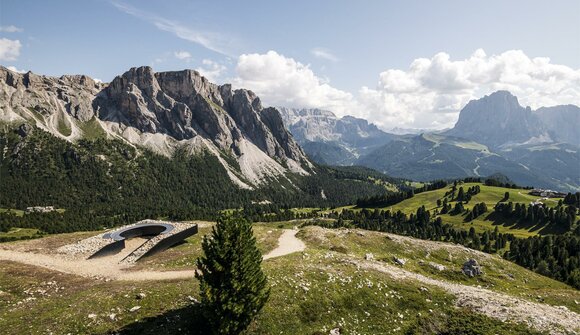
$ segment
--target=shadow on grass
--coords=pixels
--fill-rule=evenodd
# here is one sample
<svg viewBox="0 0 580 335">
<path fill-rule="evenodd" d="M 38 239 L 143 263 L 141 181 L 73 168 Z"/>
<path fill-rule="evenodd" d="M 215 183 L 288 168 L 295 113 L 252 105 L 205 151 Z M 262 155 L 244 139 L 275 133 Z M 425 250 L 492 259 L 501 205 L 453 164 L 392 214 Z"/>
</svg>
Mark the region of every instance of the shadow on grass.
<svg viewBox="0 0 580 335">
<path fill-rule="evenodd" d="M 491 221 L 494 226 L 502 226 L 511 229 L 517 229 L 524 230 L 528 231 L 532 233 L 537 233 L 541 235 L 554 234 L 562 234 L 566 232 L 565 228 L 561 226 L 553 224 L 539 223 L 531 223 L 524 220 L 516 220 L 512 218 L 507 218 L 500 214 L 495 212 L 491 212 L 485 219 L 485 221 Z"/>
<path fill-rule="evenodd" d="M 156 316 L 145 318 L 125 326 L 123 328 L 108 332 L 103 334 L 113 335 L 164 334 L 170 335 L 174 334 L 185 335 L 197 335 L 208 334 L 209 332 L 203 318 L 201 304 L 195 304 L 180 309 L 172 310 Z"/>
</svg>

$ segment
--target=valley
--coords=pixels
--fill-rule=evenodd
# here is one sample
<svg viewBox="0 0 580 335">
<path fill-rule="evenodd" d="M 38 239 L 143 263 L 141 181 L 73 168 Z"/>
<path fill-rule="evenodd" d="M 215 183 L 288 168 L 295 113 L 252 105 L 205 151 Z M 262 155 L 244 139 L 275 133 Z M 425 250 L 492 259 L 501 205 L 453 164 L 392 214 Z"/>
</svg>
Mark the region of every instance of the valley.
<svg viewBox="0 0 580 335">
<path fill-rule="evenodd" d="M 315 108 L 264 107 L 255 92 L 228 84 L 216 85 L 194 70 L 156 72 L 150 66 L 132 67 L 106 84 L 83 75 L 52 77 L 0 67 L 0 328 L 8 334 L 107 334 L 208 333 L 207 299 L 221 296 L 229 284 L 235 297 L 248 292 L 234 291 L 245 284 L 251 291 L 264 282 L 264 308 L 246 325 L 248 334 L 578 334 L 580 330 L 580 192 L 580 158 L 574 131 L 563 124 L 579 111 L 572 105 L 536 109 L 522 107 L 510 92 L 498 91 L 464 105 L 454 129 L 394 135 L 363 119 Z M 160 231 L 150 232 L 146 237 L 128 236 L 120 250 L 102 244 L 118 229 L 149 219 L 167 222 L 172 228 L 197 224 L 199 234 L 184 237 L 154 255 L 137 252 L 164 239 Z M 215 270 L 235 268 L 217 294 L 209 293 L 203 271 L 216 264 Z M 76 253 L 83 243 L 100 249 Z M 546 112 L 556 113 L 558 117 L 547 119 Z"/>
</svg>

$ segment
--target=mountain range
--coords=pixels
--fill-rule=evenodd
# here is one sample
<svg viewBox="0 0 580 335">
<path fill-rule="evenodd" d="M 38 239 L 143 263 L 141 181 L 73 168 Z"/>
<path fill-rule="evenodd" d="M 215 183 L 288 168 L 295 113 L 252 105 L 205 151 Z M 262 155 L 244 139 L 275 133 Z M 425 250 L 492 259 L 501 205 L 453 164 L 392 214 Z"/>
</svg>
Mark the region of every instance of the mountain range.
<svg viewBox="0 0 580 335">
<path fill-rule="evenodd" d="M 536 110 L 521 106 L 516 97 L 506 91 L 499 91 L 468 103 L 461 111 L 456 126 L 446 131 L 399 135 L 386 132 L 364 119 L 348 116 L 340 118 L 326 110 L 263 107 L 259 97 L 250 90 L 234 89 L 229 84 L 215 85 L 193 70 L 158 72 L 149 67 L 132 68 L 108 83 L 101 83 L 83 75 L 52 77 L 29 73 L 19 73 L 0 67 L 0 122 L 12 129 L 20 125 L 19 133 L 28 133 L 21 125 L 36 127 L 73 146 L 83 140 L 103 138 L 171 159 L 177 154 L 210 155 L 220 166 L 224 174 L 238 189 L 255 190 L 275 185 L 284 192 L 311 187 L 296 178 L 324 180 L 326 192 L 320 187 L 308 190 L 310 195 L 323 199 L 327 197 L 329 186 L 337 175 L 347 179 L 344 170 L 331 172 L 317 168 L 317 164 L 336 166 L 365 166 L 393 177 L 423 181 L 503 174 L 518 184 L 572 191 L 580 190 L 580 140 L 575 126 L 579 124 L 580 108 L 574 105 L 543 107 Z M 3 147 L 3 168 L 9 170 L 9 154 L 17 152 L 26 143 L 24 135 L 12 148 Z M 370 171 L 351 169 L 358 179 L 365 180 Z M 380 187 L 365 185 L 380 193 Z M 270 199 L 263 193 L 257 200 Z M 322 170 L 334 176 L 323 175 Z M 395 179 L 384 179 L 396 183 Z"/>
<path fill-rule="evenodd" d="M 274 203 L 278 206 L 319 206 L 351 203 L 361 196 L 385 192 L 384 186 L 368 180 L 369 175 L 376 172 L 358 169 L 319 167 L 313 164 L 286 128 L 277 108 L 262 106 L 260 99 L 252 91 L 213 84 L 194 70 L 158 72 L 149 67 L 132 68 L 108 83 L 101 83 L 83 75 L 47 76 L 31 73 L 18 73 L 0 66 L 0 195 L 0 208 L 17 208 L 47 204 L 69 208 L 73 198 L 77 207 L 116 206 L 125 202 L 141 202 L 153 216 L 170 212 L 173 206 L 216 209 L 238 207 L 246 203 Z M 379 174 L 386 181 L 393 181 Z M 135 206 L 126 210 L 136 211 Z"/>
<path fill-rule="evenodd" d="M 73 141 L 87 136 L 86 124 L 91 123 L 111 138 L 119 138 L 134 145 L 142 145 L 162 155 L 170 156 L 178 147 L 185 147 L 192 152 L 207 150 L 218 158 L 234 182 L 244 188 L 252 188 L 269 177 L 278 178 L 289 172 L 307 175 L 312 167 L 302 150 L 285 128 L 279 113 L 275 108 L 263 108 L 259 99 L 253 92 L 241 89 L 232 91 L 231 85 L 219 86 L 211 83 L 197 72 L 190 70 L 156 73 L 149 67 L 133 68 L 106 84 L 98 83 L 86 76 L 65 76 L 58 78 L 37 75 L 33 73 L 18 74 L 4 68 L 0 69 L 0 89 L 2 100 L 0 119 L 21 122 L 28 121 L 65 140 Z M 227 162 L 230 156 L 235 158 L 235 162 Z"/>
<path fill-rule="evenodd" d="M 452 129 L 435 132 L 424 132 L 420 134 L 395 135 L 383 131 L 363 120 L 350 117 L 339 118 L 327 111 L 310 112 L 303 110 L 281 109 L 283 119 L 299 143 L 313 160 L 325 164 L 360 165 L 375 169 L 391 176 L 425 181 L 442 178 L 483 177 L 496 173 L 502 173 L 518 184 L 572 191 L 580 190 L 580 134 L 576 129 L 580 122 L 580 108 L 573 105 L 546 107 L 533 110 L 529 107 L 522 107 L 515 96 L 506 91 L 498 91 L 480 99 L 470 101 L 460 112 L 458 121 Z M 351 124 L 354 119 L 357 125 L 365 125 L 359 129 L 373 129 L 372 137 L 367 130 L 334 126 L 345 123 Z M 325 129 L 324 136 L 320 136 L 320 128 Z"/>
</svg>

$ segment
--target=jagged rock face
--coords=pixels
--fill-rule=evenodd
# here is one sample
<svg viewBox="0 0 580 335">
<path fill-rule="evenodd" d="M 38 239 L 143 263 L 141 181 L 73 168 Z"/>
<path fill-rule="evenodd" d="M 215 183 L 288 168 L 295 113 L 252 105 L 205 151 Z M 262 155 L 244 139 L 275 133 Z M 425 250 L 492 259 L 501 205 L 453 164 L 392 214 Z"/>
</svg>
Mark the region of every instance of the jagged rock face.
<svg viewBox="0 0 580 335">
<path fill-rule="evenodd" d="M 97 124 L 110 136 L 123 138 L 131 143 L 146 146 L 163 154 L 169 154 L 179 145 L 192 146 L 187 151 L 193 153 L 204 147 L 217 156 L 228 171 L 231 178 L 240 185 L 246 184 L 237 177 L 243 174 L 251 184 L 256 184 L 266 177 L 277 177 L 289 171 L 306 174 L 312 167 L 301 148 L 286 129 L 279 112 L 274 108 L 263 108 L 259 98 L 251 91 L 240 89 L 233 91 L 231 85 L 218 85 L 211 83 L 197 72 L 190 70 L 156 73 L 149 67 L 133 68 L 116 78 L 109 84 L 98 83 L 86 76 L 63 76 L 59 78 L 36 75 L 32 73 L 20 74 L 0 66 L 0 121 L 27 121 L 69 140 L 74 140 L 83 136 L 83 123 L 93 120 L 96 116 Z M 233 154 L 238 161 L 239 167 L 232 166 L 220 157 L 221 152 Z"/>
<path fill-rule="evenodd" d="M 498 147 L 502 145 L 521 143 L 534 139 L 534 138 L 545 142 L 551 141 L 546 128 L 536 116 L 534 115 L 529 107 L 524 108 L 519 103 L 516 97 L 506 91 L 498 91 L 490 95 L 477 100 L 470 101 L 461 111 L 457 122 L 453 129 L 449 130 L 446 134 L 469 139 L 493 147 Z"/>
<path fill-rule="evenodd" d="M 311 157 L 327 157 L 324 160 L 320 159 L 321 163 L 336 165 L 350 165 L 358 157 L 367 153 L 376 148 L 389 142 L 393 137 L 366 120 L 350 116 L 339 118 L 332 112 L 318 109 L 302 109 L 280 108 L 284 121 L 294 137 L 305 149 Z M 337 154 L 327 154 L 332 150 Z"/>
<path fill-rule="evenodd" d="M 580 133 L 578 130 L 580 123 L 580 107 L 573 105 L 559 105 L 561 106 L 545 107 L 541 107 L 534 112 L 543 123 L 547 127 L 551 137 L 560 142 L 568 143 L 580 146 Z"/>
<path fill-rule="evenodd" d="M 86 76 L 81 75 L 56 77 L 39 76 L 31 72 L 23 74 L 14 72 L 0 66 L 0 118 L 11 120 L 25 118 L 32 119 L 40 117 L 49 117 L 59 114 L 67 114 L 83 122 L 89 121 L 94 115 L 92 104 L 93 97 L 102 89 L 103 85 Z"/>
<path fill-rule="evenodd" d="M 233 150 L 237 155 L 241 155 L 240 140 L 246 138 L 271 157 L 275 157 L 282 160 L 291 159 L 299 162 L 306 161 L 303 152 L 284 127 L 279 113 L 273 108 L 264 109 L 259 99 L 253 92 L 241 89 L 233 91 L 230 85 L 219 86 L 212 83 L 195 71 L 190 70 L 156 73 L 149 67 L 132 68 L 132 69 L 114 79 L 109 86 L 105 88 L 95 101 L 95 105 L 99 112 L 99 117 L 105 120 L 118 122 L 137 128 L 142 132 L 167 134 L 177 139 L 189 139 L 199 135 L 211 140 L 221 148 Z"/>
</svg>

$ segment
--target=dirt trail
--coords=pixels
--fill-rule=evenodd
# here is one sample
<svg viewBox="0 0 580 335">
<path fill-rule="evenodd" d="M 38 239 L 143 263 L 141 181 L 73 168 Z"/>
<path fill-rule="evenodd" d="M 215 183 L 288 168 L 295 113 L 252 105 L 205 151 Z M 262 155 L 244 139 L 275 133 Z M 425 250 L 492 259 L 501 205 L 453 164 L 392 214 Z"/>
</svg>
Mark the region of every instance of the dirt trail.
<svg viewBox="0 0 580 335">
<path fill-rule="evenodd" d="M 456 305 L 469 308 L 478 312 L 503 321 L 510 320 L 524 323 L 533 328 L 553 334 L 577 334 L 580 330 L 580 315 L 567 309 L 534 302 L 482 288 L 443 281 L 405 270 L 399 267 L 374 261 L 364 261 L 356 259 L 347 260 L 363 269 L 370 269 L 385 273 L 396 279 L 403 280 L 415 280 L 425 284 L 439 287 L 456 296 Z"/>
<path fill-rule="evenodd" d="M 278 241 L 278 246 L 263 257 L 264 260 L 272 258 L 278 257 L 305 250 L 306 246 L 303 241 L 295 237 L 299 230 L 295 229 L 285 229 L 283 233 L 280 237 Z"/>
<path fill-rule="evenodd" d="M 120 252 L 111 256 L 92 259 L 69 259 L 57 254 L 52 255 L 3 249 L 0 249 L 0 260 L 12 261 L 46 268 L 60 272 L 92 278 L 96 278 L 116 280 L 138 281 L 159 280 L 173 280 L 178 279 L 193 278 L 195 274 L 195 270 L 158 271 L 130 271 L 131 265 L 119 262 L 147 240 L 140 238 L 133 238 L 126 241 L 126 247 Z M 295 236 L 298 230 L 293 230 L 287 229 L 280 237 L 278 243 L 278 247 L 263 257 L 267 259 L 282 256 L 295 252 L 301 251 L 305 249 L 305 244 Z"/>
</svg>

